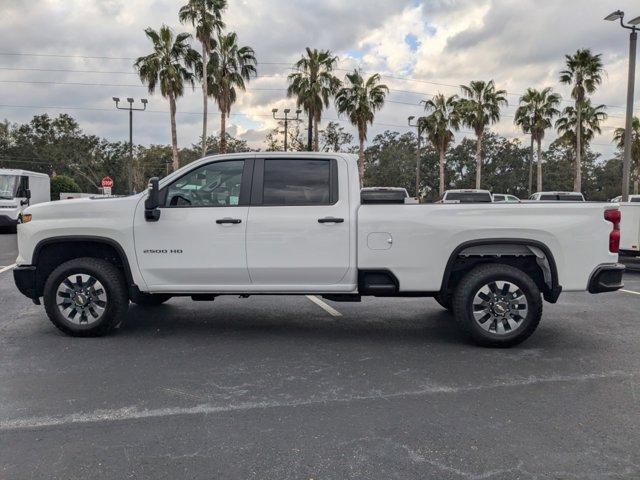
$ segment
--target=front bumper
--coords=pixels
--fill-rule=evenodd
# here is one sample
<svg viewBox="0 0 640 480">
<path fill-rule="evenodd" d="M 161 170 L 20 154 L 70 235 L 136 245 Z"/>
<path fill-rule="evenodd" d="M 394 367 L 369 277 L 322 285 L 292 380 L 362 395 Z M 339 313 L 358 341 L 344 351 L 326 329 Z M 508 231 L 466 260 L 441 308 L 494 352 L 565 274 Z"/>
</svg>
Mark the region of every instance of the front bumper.
<svg viewBox="0 0 640 480">
<path fill-rule="evenodd" d="M 13 226 L 17 225 L 18 224 L 18 220 L 6 215 L 0 215 L 0 227 Z"/>
<path fill-rule="evenodd" d="M 13 269 L 14 281 L 19 291 L 24 295 L 36 302 L 38 301 L 38 294 L 36 285 L 36 267 L 31 265 L 23 265 L 21 266 L 17 266 Z"/>
<path fill-rule="evenodd" d="M 588 291 L 591 293 L 598 293 L 614 291 L 624 287 L 623 280 L 623 274 L 625 270 L 625 266 L 618 263 L 616 264 L 610 264 L 600 265 L 595 269 L 591 275 L 588 286 Z"/>
</svg>

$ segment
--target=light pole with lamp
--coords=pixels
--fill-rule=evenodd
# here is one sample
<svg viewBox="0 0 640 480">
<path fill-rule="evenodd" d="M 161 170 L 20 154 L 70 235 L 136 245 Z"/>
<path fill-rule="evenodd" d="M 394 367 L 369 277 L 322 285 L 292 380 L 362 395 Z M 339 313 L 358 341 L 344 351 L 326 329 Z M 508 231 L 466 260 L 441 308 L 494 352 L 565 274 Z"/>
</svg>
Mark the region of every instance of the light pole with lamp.
<svg viewBox="0 0 640 480">
<path fill-rule="evenodd" d="M 296 122 L 301 120 L 299 118 L 301 111 L 300 109 L 296 110 L 296 118 L 289 118 L 288 115 L 291 111 L 291 109 L 287 108 L 283 110 L 284 114 L 284 117 L 276 117 L 278 110 L 277 108 L 272 109 L 273 118 L 278 121 L 284 121 L 284 152 L 288 151 L 288 124 L 289 120 L 296 121 Z"/>
<path fill-rule="evenodd" d="M 132 176 L 133 178 L 133 152 L 132 133 L 133 111 L 142 111 L 146 110 L 148 99 L 141 99 L 141 103 L 143 104 L 143 108 L 133 108 L 134 99 L 130 97 L 126 99 L 128 103 L 128 107 L 119 107 L 120 98 L 116 97 L 111 97 L 115 103 L 116 108 L 120 110 L 129 110 L 129 152 L 128 175 L 128 184 L 127 188 L 129 193 L 133 193 Z"/>
<path fill-rule="evenodd" d="M 638 26 L 640 23 L 640 16 L 634 18 L 625 24 L 623 20 L 624 18 L 624 11 L 618 10 L 608 15 L 604 20 L 611 21 L 619 20 L 621 26 L 626 29 L 631 30 L 630 38 L 629 57 L 628 85 L 627 90 L 626 117 L 625 125 L 624 146 L 623 170 L 622 181 L 622 201 L 628 202 L 629 190 L 631 155 L 634 91 L 637 35 Z"/>
</svg>

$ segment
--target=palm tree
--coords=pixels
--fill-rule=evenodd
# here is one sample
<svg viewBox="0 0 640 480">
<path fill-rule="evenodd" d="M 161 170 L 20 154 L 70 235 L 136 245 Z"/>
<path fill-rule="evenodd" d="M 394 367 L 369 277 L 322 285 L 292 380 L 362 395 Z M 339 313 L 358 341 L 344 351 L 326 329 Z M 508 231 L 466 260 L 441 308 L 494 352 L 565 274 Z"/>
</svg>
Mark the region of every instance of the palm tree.
<svg viewBox="0 0 640 480">
<path fill-rule="evenodd" d="M 555 122 L 555 126 L 562 141 L 569 145 L 577 146 L 576 135 L 579 135 L 583 140 L 580 144 L 582 151 L 578 154 L 576 151 L 576 158 L 581 158 L 590 142 L 596 134 L 601 134 L 600 124 L 607 119 L 606 106 L 604 105 L 592 106 L 591 101 L 587 99 L 582 102 L 582 111 L 578 114 L 573 106 L 569 106 L 564 109 L 561 117 Z M 579 122 L 581 122 L 580 128 L 578 128 Z"/>
<path fill-rule="evenodd" d="M 640 117 L 633 117 L 631 132 L 631 157 L 632 161 L 635 165 L 635 176 L 633 184 L 633 190 L 634 194 L 639 194 L 640 166 Z M 617 143 L 619 149 L 624 150 L 625 133 L 625 128 L 616 128 L 614 132 L 614 136 L 613 140 Z"/>
<path fill-rule="evenodd" d="M 156 87 L 159 83 L 161 95 L 169 99 L 170 109 L 173 169 L 179 168 L 176 125 L 176 99 L 184 94 L 185 81 L 194 86 L 194 75 L 190 69 L 199 61 L 199 54 L 189 46 L 188 39 L 192 36 L 187 33 L 180 33 L 176 37 L 168 26 L 164 25 L 157 31 L 151 28 L 145 29 L 145 34 L 151 41 L 153 45 L 153 52 L 147 56 L 139 57 L 134 65 L 142 82 L 147 84 L 149 93 L 154 93 Z"/>
<path fill-rule="evenodd" d="M 430 114 L 423 118 L 423 129 L 426 133 L 428 139 L 439 152 L 439 193 L 441 197 L 444 194 L 445 186 L 445 157 L 446 151 L 454 138 L 453 130 L 458 130 L 460 123 L 460 115 L 457 95 L 446 97 L 442 94 L 437 94 L 432 99 L 425 102 L 425 111 Z"/>
<path fill-rule="evenodd" d="M 306 52 L 294 65 L 295 71 L 288 76 L 289 85 L 287 91 L 288 97 L 297 96 L 296 104 L 304 110 L 313 121 L 313 151 L 319 151 L 318 125 L 321 119 L 323 109 L 329 106 L 330 97 L 334 95 L 340 86 L 340 80 L 336 77 L 332 73 L 339 59 L 328 50 L 321 51 L 307 47 Z"/>
<path fill-rule="evenodd" d="M 531 107 L 528 100 L 525 100 L 525 97 L 529 97 L 528 92 L 520 98 L 520 105 L 515 113 L 514 122 L 524 133 L 530 135 L 530 150 L 529 161 L 528 184 L 528 192 L 530 196 L 532 194 L 533 180 L 534 147 L 535 138 L 532 127 L 533 121 L 532 115 L 530 111 Z"/>
<path fill-rule="evenodd" d="M 540 91 L 530 88 L 525 93 L 520 99 L 520 105 L 516 111 L 515 118 L 515 122 L 522 127 L 525 133 L 531 133 L 531 146 L 533 151 L 534 139 L 537 143 L 537 190 L 542 192 L 542 141 L 545 135 L 545 131 L 553 126 L 552 119 L 560 114 L 558 108 L 561 98 L 558 94 L 554 93 L 549 86 Z"/>
<path fill-rule="evenodd" d="M 345 75 L 347 85 L 338 90 L 335 100 L 336 108 L 339 114 L 347 114 L 351 123 L 357 127 L 359 139 L 359 175 L 361 182 L 364 176 L 364 142 L 367 137 L 367 125 L 373 123 L 375 111 L 381 109 L 384 104 L 385 98 L 389 90 L 387 86 L 380 83 L 381 77 L 377 72 L 365 80 L 359 70 L 355 69 L 352 73 Z"/>
<path fill-rule="evenodd" d="M 256 76 L 256 59 L 254 50 L 248 46 L 239 46 L 236 32 L 231 32 L 225 35 L 220 34 L 212 49 L 207 74 L 209 94 L 216 100 L 221 114 L 221 128 L 220 153 L 226 153 L 227 140 L 226 135 L 226 118 L 230 113 L 231 107 L 237 98 L 236 89 L 246 91 L 245 82 Z"/>
<path fill-rule="evenodd" d="M 586 98 L 586 95 L 594 93 L 597 87 L 602 82 L 603 66 L 600 54 L 595 55 L 588 49 L 578 49 L 574 55 L 565 55 L 567 69 L 560 72 L 560 82 L 567 84 L 572 85 L 572 89 L 571 94 L 575 101 L 575 111 L 578 116 L 576 125 L 582 125 L 581 116 L 583 110 L 582 105 Z M 582 143 L 583 138 L 579 130 L 576 130 L 575 138 L 576 144 L 576 156 L 574 186 L 574 190 L 578 192 L 581 191 L 581 159 L 583 150 Z"/>
<path fill-rule="evenodd" d="M 462 92 L 466 98 L 462 100 L 460 105 L 462 114 L 463 123 L 473 129 L 477 137 L 476 154 L 476 187 L 478 190 L 481 186 L 482 154 L 481 150 L 482 138 L 485 130 L 488 125 L 498 122 L 500 118 L 500 107 L 508 105 L 505 90 L 496 90 L 494 80 L 486 81 L 473 81 L 468 85 L 461 85 Z"/>
<path fill-rule="evenodd" d="M 222 19 L 222 13 L 227 7 L 227 0 L 188 0 L 187 4 L 180 8 L 179 13 L 179 19 L 181 23 L 189 22 L 196 29 L 196 38 L 200 41 L 202 48 L 201 56 L 203 66 L 202 71 L 208 71 L 207 65 L 210 53 L 213 47 L 214 37 L 215 34 L 220 34 L 225 25 Z M 202 155 L 206 155 L 207 122 L 208 108 L 208 82 L 203 79 L 202 81 L 203 103 Z"/>
</svg>

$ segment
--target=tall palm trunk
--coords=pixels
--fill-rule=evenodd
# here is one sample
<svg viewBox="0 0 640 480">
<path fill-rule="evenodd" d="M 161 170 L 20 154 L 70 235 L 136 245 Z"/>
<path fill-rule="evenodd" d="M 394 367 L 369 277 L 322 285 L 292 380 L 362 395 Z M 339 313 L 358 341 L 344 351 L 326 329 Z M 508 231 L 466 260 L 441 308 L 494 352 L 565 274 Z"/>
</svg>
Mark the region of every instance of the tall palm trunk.
<svg viewBox="0 0 640 480">
<path fill-rule="evenodd" d="M 226 153 L 227 142 L 226 141 L 226 113 L 222 107 L 221 109 L 221 128 L 220 149 L 220 153 L 222 154 Z"/>
<path fill-rule="evenodd" d="M 575 166 L 574 189 L 575 192 L 581 192 L 581 168 L 582 146 L 581 132 L 582 110 L 582 99 L 578 99 L 576 102 L 577 124 L 576 125 L 576 159 Z"/>
<path fill-rule="evenodd" d="M 530 148 L 529 171 L 528 178 L 528 192 L 530 196 L 533 192 L 532 191 L 533 185 L 533 174 L 534 152 L 534 137 L 532 133 L 530 139 L 531 143 Z"/>
<path fill-rule="evenodd" d="M 319 118 L 315 118 L 313 124 L 313 151 L 317 152 L 319 151 L 319 147 L 318 128 Z"/>
<path fill-rule="evenodd" d="M 542 155 L 541 140 L 539 137 L 537 140 L 537 191 L 541 192 L 543 190 L 542 183 Z"/>
<path fill-rule="evenodd" d="M 445 149 L 444 145 L 441 145 L 439 151 L 439 194 L 441 198 L 444 194 L 445 188 Z"/>
<path fill-rule="evenodd" d="M 477 138 L 476 153 L 476 184 L 475 188 L 480 190 L 481 186 L 482 156 L 481 157 L 482 140 L 483 132 L 478 134 Z"/>
<path fill-rule="evenodd" d="M 361 187 L 363 184 L 365 170 L 364 159 L 364 149 L 365 135 L 362 129 L 359 129 L 359 152 L 358 165 L 360 181 Z"/>
<path fill-rule="evenodd" d="M 203 116 L 202 139 L 202 156 L 206 156 L 207 123 L 208 107 L 208 80 L 207 76 L 208 64 L 208 57 L 206 49 L 204 43 L 202 46 L 203 76 L 202 86 L 203 98 Z"/>
<path fill-rule="evenodd" d="M 171 127 L 172 147 L 172 166 L 174 171 L 179 168 L 179 160 L 177 142 L 176 114 L 176 101 L 174 93 L 171 90 L 168 95 L 169 96 L 170 110 Z"/>
</svg>

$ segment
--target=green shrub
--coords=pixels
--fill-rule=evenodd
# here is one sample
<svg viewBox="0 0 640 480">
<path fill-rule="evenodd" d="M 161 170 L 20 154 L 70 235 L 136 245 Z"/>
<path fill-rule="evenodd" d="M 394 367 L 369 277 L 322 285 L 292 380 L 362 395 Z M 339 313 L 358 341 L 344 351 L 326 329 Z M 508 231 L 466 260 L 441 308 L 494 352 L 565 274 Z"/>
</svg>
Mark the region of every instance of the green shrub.
<svg viewBox="0 0 640 480">
<path fill-rule="evenodd" d="M 51 179 L 51 200 L 60 200 L 60 193 L 78 193 L 82 191 L 79 186 L 73 178 L 63 175 L 57 175 Z"/>
</svg>

